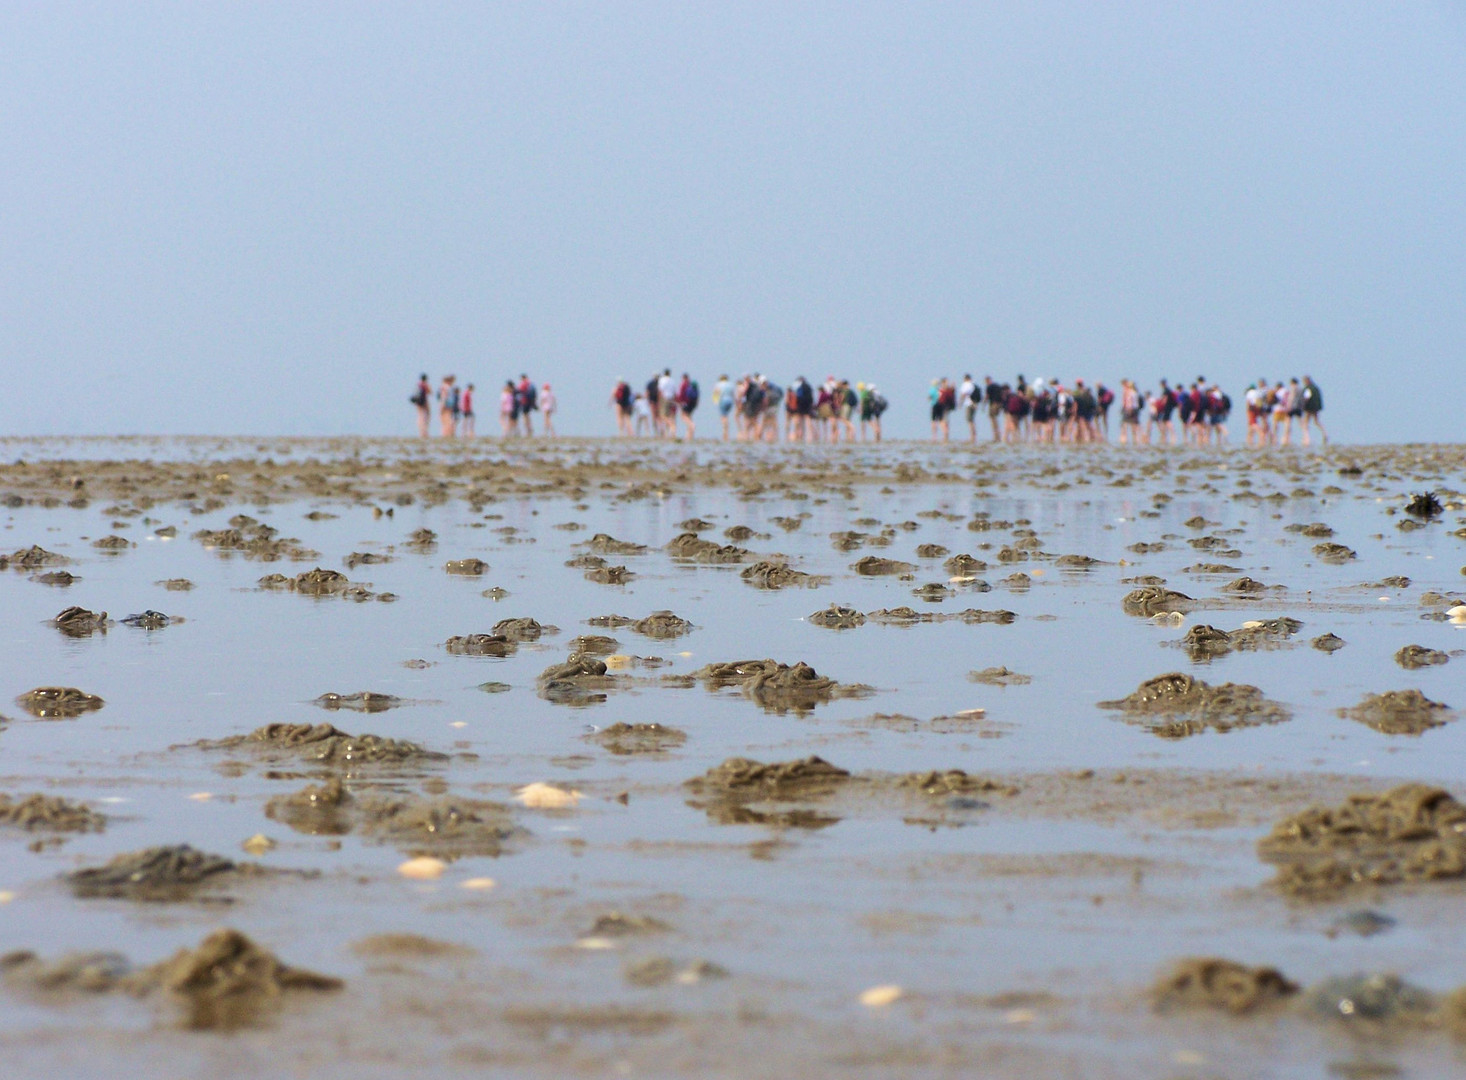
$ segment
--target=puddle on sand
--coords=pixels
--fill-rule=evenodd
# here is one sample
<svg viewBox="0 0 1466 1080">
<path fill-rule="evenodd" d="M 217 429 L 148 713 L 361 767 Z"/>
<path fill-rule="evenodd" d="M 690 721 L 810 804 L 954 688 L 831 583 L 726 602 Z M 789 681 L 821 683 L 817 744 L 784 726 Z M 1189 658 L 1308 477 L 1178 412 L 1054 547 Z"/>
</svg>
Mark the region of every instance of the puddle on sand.
<svg viewBox="0 0 1466 1080">
<path fill-rule="evenodd" d="M 63 957 L 123 953 L 136 965 L 165 960 L 227 922 L 288 963 L 345 980 L 340 993 L 289 997 L 254 1029 L 184 1038 L 127 995 L 0 993 L 0 1027 L 21 1071 L 149 1075 L 159 1053 L 188 1067 L 360 1076 L 407 1059 L 438 1072 L 939 1075 L 1319 1074 L 1369 1068 L 1451 1072 L 1459 1050 L 1441 1024 L 1361 1049 L 1299 1009 L 1259 1018 L 1152 1009 L 1150 986 L 1190 956 L 1276 969 L 1303 986 L 1384 970 L 1442 996 L 1461 983 L 1460 881 L 1363 885 L 1338 902 L 1278 891 L 1257 842 L 1303 811 L 1414 780 L 1466 797 L 1466 693 L 1457 689 L 1462 630 L 1446 613 L 1466 595 L 1462 452 L 1453 447 L 1339 448 L 1312 455 L 867 446 L 790 449 L 571 441 L 523 446 L 269 440 L 0 440 L 0 739 L 7 806 L 44 796 L 105 817 L 105 829 L 69 830 L 31 813 L 0 821 L 0 953 L 24 949 L 69 971 Z M 245 886 L 133 898 L 125 888 L 77 898 L 64 876 L 131 853 L 181 845 L 247 868 Z M 1256 687 L 1269 722 L 1156 724 L 1100 707 L 1173 670 L 1210 686 Z M 813 694 L 784 709 L 694 675 L 731 659 L 769 661 L 870 695 Z M 775 764 L 814 757 L 852 775 L 838 784 L 771 784 L 724 799 L 686 785 L 731 758 Z M 269 724 L 321 730 L 323 696 L 354 707 L 328 755 L 249 740 Z M 1373 724 L 1348 718 L 1371 695 L 1412 690 L 1446 706 L 1427 724 Z M 593 692 L 545 693 L 539 676 L 577 655 L 608 666 Z M 17 698 L 41 687 L 82 688 L 106 708 L 30 712 Z M 53 623 L 71 607 L 87 612 L 168 614 L 72 637 Z M 1366 905 L 1395 920 L 1386 934 L 1338 934 L 1340 919 Z M 419 935 L 445 947 L 382 953 L 359 945 L 382 935 Z M 448 860 L 440 878 L 407 879 L 398 864 L 423 852 Z M 587 551 L 629 569 L 623 585 L 586 579 Z M 268 588 L 322 569 L 341 589 Z M 513 793 L 538 781 L 579 797 L 517 801 Z M 1137 588 L 1184 595 L 1186 603 L 1124 604 Z M 657 934 L 595 933 L 611 912 Z M 1402 512 L 1424 490 L 1444 505 L 1427 520 Z M 1395 656 L 1408 645 L 1448 658 L 1407 668 Z M 864 991 L 899 985 L 886 1005 L 861 1005 Z M 1315 550 L 1322 537 L 1355 553 L 1341 560 Z M 63 590 L 41 579 L 62 565 L 75 579 Z M 1349 643 L 1336 653 L 1308 645 L 1325 634 Z M 503 648 L 455 648 L 454 640 L 503 640 Z M 839 610 L 838 634 L 810 615 Z"/>
</svg>

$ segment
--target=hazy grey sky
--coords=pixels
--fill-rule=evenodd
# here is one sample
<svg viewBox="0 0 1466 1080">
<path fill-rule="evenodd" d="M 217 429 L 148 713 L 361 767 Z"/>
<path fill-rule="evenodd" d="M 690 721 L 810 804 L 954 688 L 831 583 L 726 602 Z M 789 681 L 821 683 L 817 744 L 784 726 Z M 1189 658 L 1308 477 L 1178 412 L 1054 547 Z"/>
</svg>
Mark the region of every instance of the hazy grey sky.
<svg viewBox="0 0 1466 1080">
<path fill-rule="evenodd" d="M 483 429 L 493 425 L 494 385 L 524 369 L 556 385 L 566 432 L 613 432 L 605 402 L 615 375 L 643 383 L 654 366 L 692 370 L 707 391 L 720 370 L 876 379 L 892 401 L 893 433 L 921 435 L 930 376 L 1035 373 L 1103 379 L 1218 376 L 1237 397 L 1252 377 L 1311 373 L 1324 389 L 1330 431 L 1351 441 L 1461 439 L 1466 347 L 1466 13 L 1460 3 L 861 3 L 593 4 L 47 3 L 0 6 L 0 368 L 0 433 L 408 433 L 415 375 L 452 371 L 479 384 Z"/>
</svg>

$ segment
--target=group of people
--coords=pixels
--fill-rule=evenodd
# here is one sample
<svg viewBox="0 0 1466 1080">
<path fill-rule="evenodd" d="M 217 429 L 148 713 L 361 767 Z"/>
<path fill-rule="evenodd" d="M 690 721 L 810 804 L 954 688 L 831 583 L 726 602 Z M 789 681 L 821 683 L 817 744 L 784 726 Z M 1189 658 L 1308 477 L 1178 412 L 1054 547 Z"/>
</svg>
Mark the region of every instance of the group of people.
<svg viewBox="0 0 1466 1080">
<path fill-rule="evenodd" d="M 1329 440 L 1320 416 L 1323 406 L 1321 391 L 1309 376 L 1305 375 L 1301 382 L 1295 376 L 1286 385 L 1280 380 L 1270 387 L 1265 379 L 1249 384 L 1244 399 L 1247 411 L 1248 427 L 1246 441 L 1248 446 L 1289 445 L 1295 419 L 1299 425 L 1302 445 L 1310 446 L 1310 428 L 1316 426 L 1324 443 Z"/>
<path fill-rule="evenodd" d="M 474 383 L 459 388 L 455 375 L 445 375 L 434 394 L 427 374 L 423 372 L 409 401 L 416 407 L 418 436 L 428 438 L 432 403 L 436 401 L 439 414 L 441 438 L 473 438 L 476 434 L 476 414 L 474 410 Z M 555 436 L 553 420 L 557 402 L 549 382 L 537 388 L 526 374 L 521 374 L 519 382 L 507 378 L 500 396 L 500 417 L 502 432 L 505 437 L 519 435 L 534 436 L 532 414 L 538 410 L 544 416 L 544 435 Z"/>
<path fill-rule="evenodd" d="M 969 374 L 957 385 L 945 377 L 932 380 L 929 396 L 932 439 L 949 441 L 951 413 L 963 409 L 970 441 L 977 442 L 980 416 L 986 413 L 993 442 L 1086 443 L 1109 440 L 1111 407 L 1119 404 L 1119 444 L 1198 445 L 1225 444 L 1232 401 L 1216 382 L 1201 377 L 1173 387 L 1162 378 L 1156 391 L 1141 391 L 1132 379 L 1121 379 L 1118 394 L 1099 382 L 1027 379 L 1020 373 L 1012 384 L 985 377 L 980 384 Z M 816 386 L 800 375 L 787 389 L 754 372 L 735 381 L 723 373 L 711 390 L 724 440 L 810 442 L 879 441 L 887 401 L 875 384 L 828 377 Z M 695 415 L 701 400 L 699 383 L 686 372 L 678 379 L 665 367 L 637 391 L 624 379 L 617 379 L 611 398 L 619 435 L 667 438 L 696 438 Z M 1296 420 L 1302 445 L 1307 446 L 1314 426 L 1325 444 L 1329 440 L 1321 419 L 1322 393 L 1309 375 L 1271 384 L 1261 378 L 1246 388 L 1247 446 L 1289 446 Z M 435 395 L 424 372 L 410 400 L 416 406 L 419 436 L 428 437 L 431 402 L 436 399 L 443 438 L 475 436 L 474 384 L 460 388 L 454 375 L 444 376 Z M 499 400 L 503 436 L 534 436 L 533 413 L 543 413 L 543 434 L 553 437 L 556 400 L 549 382 L 539 387 L 525 374 L 506 381 Z"/>
<path fill-rule="evenodd" d="M 830 377 L 817 387 L 801 376 L 785 389 L 756 372 L 734 380 L 723 373 L 712 389 L 712 402 L 718 411 L 722 438 L 744 441 L 778 441 L 781 436 L 789 442 L 849 441 L 881 438 L 881 417 L 887 403 L 875 385 Z M 686 426 L 688 439 L 695 437 L 694 414 L 700 401 L 700 385 L 686 372 L 676 381 L 668 368 L 648 381 L 643 390 L 636 390 L 624 379 L 618 379 L 610 396 L 620 435 L 678 438 L 681 424 Z"/>
</svg>

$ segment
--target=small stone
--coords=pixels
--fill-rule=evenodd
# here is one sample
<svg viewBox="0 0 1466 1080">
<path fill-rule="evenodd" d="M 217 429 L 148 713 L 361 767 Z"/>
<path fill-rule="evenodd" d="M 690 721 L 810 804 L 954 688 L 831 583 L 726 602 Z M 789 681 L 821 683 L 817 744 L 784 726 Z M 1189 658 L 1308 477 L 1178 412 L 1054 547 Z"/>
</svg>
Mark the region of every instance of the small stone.
<svg viewBox="0 0 1466 1080">
<path fill-rule="evenodd" d="M 397 869 L 400 875 L 411 880 L 435 880 L 440 879 L 448 865 L 444 860 L 429 856 L 423 856 L 410 859 L 400 864 Z"/>
<path fill-rule="evenodd" d="M 274 840 L 261 833 L 257 833 L 242 843 L 242 849 L 252 855 L 259 856 L 275 848 L 277 844 Z"/>
<path fill-rule="evenodd" d="M 515 795 L 517 801 L 525 807 L 540 809 L 562 809 L 575 806 L 581 797 L 581 792 L 573 790 L 567 791 L 543 782 L 533 782 L 518 790 Z"/>
<path fill-rule="evenodd" d="M 900 986 L 892 984 L 873 986 L 861 993 L 859 997 L 860 1003 L 869 1008 L 879 1008 L 892 1004 L 903 996 L 904 991 Z"/>
</svg>

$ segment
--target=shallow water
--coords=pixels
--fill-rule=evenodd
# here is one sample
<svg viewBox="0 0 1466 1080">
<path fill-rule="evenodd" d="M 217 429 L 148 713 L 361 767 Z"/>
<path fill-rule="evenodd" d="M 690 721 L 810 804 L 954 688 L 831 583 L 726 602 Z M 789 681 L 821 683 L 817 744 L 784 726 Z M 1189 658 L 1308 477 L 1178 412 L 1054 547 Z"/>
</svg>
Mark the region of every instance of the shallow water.
<svg viewBox="0 0 1466 1080">
<path fill-rule="evenodd" d="M 282 1057 L 312 1075 L 387 1075 L 419 1059 L 443 1071 L 790 1074 L 1315 1075 L 1362 1052 L 1356 1041 L 1298 1021 L 1155 1018 L 1143 996 L 1156 972 L 1180 956 L 1213 954 L 1276 965 L 1300 982 L 1382 967 L 1436 991 L 1459 985 L 1466 952 L 1455 929 L 1461 885 L 1388 891 L 1346 904 L 1294 905 L 1272 892 L 1254 844 L 1273 822 L 1317 800 L 1413 778 L 1461 791 L 1466 727 L 1456 720 L 1417 737 L 1381 734 L 1336 714 L 1368 693 L 1412 687 L 1464 709 L 1463 658 L 1407 672 L 1392 657 L 1406 643 L 1459 652 L 1465 627 L 1423 618 L 1422 592 L 1465 593 L 1461 454 L 1452 448 L 1336 449 L 1324 455 L 883 447 L 755 448 L 628 446 L 604 442 L 468 450 L 395 442 L 35 441 L 7 444 L 0 490 L 26 493 L 0 516 L 0 552 L 37 545 L 70 558 L 81 581 L 62 589 L 0 571 L 0 698 L 45 685 L 75 686 L 106 699 L 102 711 L 45 721 L 5 704 L 3 792 L 63 794 L 109 814 L 108 829 L 31 851 L 18 828 L 0 834 L 0 950 L 118 950 L 150 963 L 227 922 L 298 964 L 346 978 L 343 994 L 299 1002 L 264 1031 L 180 1038 L 148 1004 L 102 998 L 48 1005 L 16 992 L 0 997 L 0 1028 L 33 1072 L 147 1076 L 150 1052 L 248 1073 Z M 509 801 L 516 786 L 545 779 L 585 793 L 575 810 L 513 810 L 528 835 L 498 859 L 462 858 L 430 884 L 397 876 L 404 852 L 359 836 L 306 836 L 264 816 L 263 803 L 320 777 L 321 769 L 189 746 L 275 722 L 316 723 L 411 740 L 455 756 L 442 764 L 349 775 L 349 786 Z M 681 785 L 732 755 L 776 762 L 815 754 L 859 774 L 954 769 L 1012 781 L 1021 791 L 960 804 L 880 786 L 758 809 L 765 821 L 725 825 Z M 147 845 L 185 842 L 232 858 L 260 831 L 280 844 L 258 861 L 321 875 L 249 883 L 229 905 L 72 899 L 58 875 Z M 1293 712 L 1288 722 L 1165 740 L 1096 705 L 1170 670 L 1255 685 Z M 795 662 L 876 693 L 778 716 L 736 691 L 659 684 L 715 661 L 763 657 Z M 622 653 L 665 658 L 600 703 L 576 708 L 540 698 L 535 679 L 582 632 L 614 636 Z M 830 579 L 818 588 L 754 589 L 731 566 L 679 563 L 661 549 L 692 516 L 761 533 L 739 545 Z M 822 629 L 806 618 L 834 601 L 854 608 L 1009 609 L 1014 622 Z M 264 562 L 209 549 L 190 537 L 244 512 L 321 553 L 319 560 Z M 1188 628 L 1286 616 L 1304 625 L 1280 646 L 1194 663 L 1178 643 Z M 260 590 L 262 575 L 335 567 L 353 550 L 392 555 L 346 572 L 393 603 Z M 561 628 L 504 659 L 449 655 L 442 643 L 518 615 Z M 351 951 L 353 941 L 402 930 L 473 947 L 470 959 L 376 963 Z M 1201 604 L 1176 626 L 1124 614 L 1125 578 L 1154 574 Z M 71 603 L 120 617 L 151 608 L 185 619 L 157 632 L 118 626 L 71 640 L 46 622 Z M 645 554 L 606 557 L 638 575 L 625 587 L 596 584 L 565 564 L 598 532 L 650 546 Z M 983 558 L 992 588 L 926 604 L 912 588 L 951 577 L 920 543 Z M 616 756 L 588 736 L 617 721 L 672 724 L 688 741 L 662 754 Z M 628 961 L 661 956 L 718 963 L 728 977 L 643 989 L 622 978 Z M 1434 1033 L 1364 1050 L 1421 1076 L 1462 1063 L 1452 1042 Z M 198 472 L 199 493 L 129 488 L 96 461 L 138 459 Z M 586 624 L 595 615 L 641 616 L 666 607 L 698 627 L 672 642 Z M 577 948 L 596 916 L 612 910 L 656 916 L 670 931 Z M 1395 915 L 1398 927 L 1373 939 L 1323 933 L 1342 912 L 1370 905 Z M 323 712 L 315 697 L 363 689 L 406 699 L 385 713 Z M 1330 566 L 1288 525 L 1327 522 L 1358 558 Z M 331 475 L 351 489 L 245 480 L 249 461 Z M 1402 533 L 1398 508 L 1429 486 L 1452 508 L 1428 527 Z M 856 576 L 850 565 L 867 553 L 916 564 L 912 578 Z M 830 533 L 896 526 L 888 546 L 835 551 Z M 85 481 L 46 505 L 33 475 L 47 462 Z M 976 685 L 966 673 L 1001 664 L 1033 678 L 1027 686 Z M 996 561 L 1016 529 L 1032 528 L 1041 547 L 1023 562 Z M 1239 600 L 1220 588 L 1242 573 L 1287 590 Z M 907 995 L 875 1011 L 855 1001 L 866 987 L 893 982 Z M 445 574 L 444 563 L 475 556 L 490 565 L 479 578 Z M 115 532 L 137 547 L 108 555 L 90 541 Z M 1221 558 L 1186 541 L 1210 534 L 1238 553 Z M 1307 644 L 1327 631 L 1349 643 L 1331 656 Z M 1055 566 L 1068 553 L 1101 560 L 1088 571 Z M 1196 562 L 1230 563 L 1239 573 L 1187 573 Z M 426 551 L 405 543 L 421 527 L 439 534 Z M 610 1008 L 639 1010 L 637 1024 L 609 1023 Z M 1001 583 L 1015 569 L 1033 575 L 1027 590 Z M 154 583 L 182 576 L 196 588 L 173 593 Z M 1411 578 L 1406 589 L 1370 586 L 1392 574 Z M 1138 555 L 1128 545 L 1161 540 L 1166 550 Z M 496 887 L 470 892 L 461 882 L 486 875 Z M 969 531 L 975 514 L 1009 526 Z M 771 519 L 808 514 L 793 533 Z"/>
</svg>

